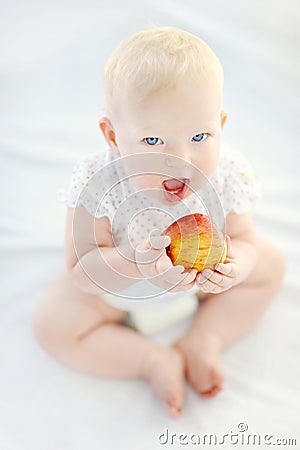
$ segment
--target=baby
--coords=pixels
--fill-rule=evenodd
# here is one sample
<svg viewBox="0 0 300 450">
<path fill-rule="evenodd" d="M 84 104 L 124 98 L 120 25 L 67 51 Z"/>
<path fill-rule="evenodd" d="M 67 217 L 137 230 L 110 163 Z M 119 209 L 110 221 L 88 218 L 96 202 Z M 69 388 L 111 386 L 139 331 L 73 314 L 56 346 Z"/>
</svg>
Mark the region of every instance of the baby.
<svg viewBox="0 0 300 450">
<path fill-rule="evenodd" d="M 180 415 L 183 406 L 185 378 L 202 397 L 213 397 L 222 389 L 224 378 L 220 362 L 221 352 L 251 330 L 267 307 L 282 283 L 285 268 L 283 256 L 277 248 L 256 236 L 250 212 L 253 203 L 258 194 L 258 182 L 245 156 L 221 145 L 221 134 L 227 119 L 223 106 L 223 71 L 220 62 L 212 50 L 199 37 L 174 27 L 156 27 L 130 35 L 123 40 L 108 60 L 104 72 L 105 114 L 98 123 L 108 145 L 107 151 L 87 155 L 74 168 L 70 188 L 63 199 L 67 207 L 65 235 L 65 265 L 50 284 L 38 305 L 33 318 L 33 329 L 38 342 L 53 356 L 71 367 L 96 376 L 119 378 L 143 378 L 149 381 L 155 393 L 173 417 Z M 194 269 L 183 271 L 181 266 L 173 266 L 166 252 L 171 238 L 159 235 L 174 219 L 192 212 L 204 212 L 207 205 L 215 212 L 215 219 L 226 232 L 227 260 L 199 273 Z M 125 320 L 132 305 L 154 302 L 159 306 L 160 302 L 177 297 L 190 290 L 201 300 L 190 329 L 171 346 L 161 346 L 126 324 Z"/>
</svg>

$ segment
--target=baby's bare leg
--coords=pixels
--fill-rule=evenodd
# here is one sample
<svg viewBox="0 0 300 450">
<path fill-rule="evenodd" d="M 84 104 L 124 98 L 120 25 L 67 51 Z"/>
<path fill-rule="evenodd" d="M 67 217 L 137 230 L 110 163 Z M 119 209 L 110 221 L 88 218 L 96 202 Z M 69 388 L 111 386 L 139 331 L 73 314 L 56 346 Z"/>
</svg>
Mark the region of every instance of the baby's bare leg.
<svg viewBox="0 0 300 450">
<path fill-rule="evenodd" d="M 196 390 L 206 397 L 213 396 L 222 388 L 223 377 L 220 365 L 220 352 L 251 330 L 263 313 L 282 284 L 285 268 L 283 255 L 269 243 L 262 241 L 257 241 L 258 251 L 257 265 L 246 281 L 220 294 L 207 294 L 205 299 L 198 312 L 189 332 L 175 343 L 176 348 L 180 349 L 187 359 L 188 373 L 189 380 Z"/>
<path fill-rule="evenodd" d="M 173 348 L 168 348 L 157 345 L 128 327 L 121 324 L 127 314 L 109 305 L 99 297 L 79 290 L 72 281 L 69 273 L 64 267 L 49 285 L 33 316 L 33 330 L 38 341 L 46 351 L 62 362 L 73 368 L 96 376 L 118 378 L 144 378 L 149 380 L 156 394 L 166 405 L 172 416 L 179 415 L 183 401 L 183 391 L 184 375 L 183 358 L 179 351 Z"/>
</svg>

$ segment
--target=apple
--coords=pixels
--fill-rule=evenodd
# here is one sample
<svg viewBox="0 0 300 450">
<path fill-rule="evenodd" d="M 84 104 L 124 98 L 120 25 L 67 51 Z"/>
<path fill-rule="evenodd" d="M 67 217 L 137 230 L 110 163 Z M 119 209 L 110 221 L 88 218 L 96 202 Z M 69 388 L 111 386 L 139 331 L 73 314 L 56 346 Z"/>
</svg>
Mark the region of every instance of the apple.
<svg viewBox="0 0 300 450">
<path fill-rule="evenodd" d="M 167 227 L 161 234 L 169 236 L 171 240 L 170 244 L 166 249 L 167 256 L 169 257 L 174 265 L 181 265 L 186 269 L 196 268 L 199 273 L 205 268 L 214 269 L 214 265 L 220 262 L 225 262 L 227 250 L 225 241 L 222 233 L 215 224 L 211 221 L 209 217 L 203 214 L 197 213 L 184 216 L 180 218 Z"/>
</svg>

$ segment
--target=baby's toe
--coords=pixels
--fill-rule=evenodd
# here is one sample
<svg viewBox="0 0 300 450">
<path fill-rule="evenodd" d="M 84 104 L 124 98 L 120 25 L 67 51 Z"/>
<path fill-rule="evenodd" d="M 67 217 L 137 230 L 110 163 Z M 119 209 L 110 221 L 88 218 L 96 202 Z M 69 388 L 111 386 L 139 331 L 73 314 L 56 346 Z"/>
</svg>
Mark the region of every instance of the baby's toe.
<svg viewBox="0 0 300 450">
<path fill-rule="evenodd" d="M 171 405 L 170 403 L 167 403 L 166 406 L 169 412 L 172 417 L 178 417 L 181 413 L 182 408 L 178 406 Z"/>
<path fill-rule="evenodd" d="M 173 387 L 176 388 L 170 394 L 168 399 L 165 403 L 167 408 L 169 412 L 172 417 L 176 417 L 180 415 L 181 413 L 183 401 L 183 397 L 182 386 L 177 386 L 177 388 Z"/>
<path fill-rule="evenodd" d="M 176 350 L 172 348 L 161 348 L 156 355 L 149 374 L 151 384 L 157 396 L 166 407 L 169 413 L 173 417 L 177 417 L 181 411 L 184 399 L 184 361 L 182 355 Z"/>
<path fill-rule="evenodd" d="M 220 368 L 216 367 L 212 367 L 210 371 L 209 370 L 210 380 L 210 387 L 207 389 L 202 389 L 200 392 L 203 397 L 207 398 L 211 398 L 217 395 L 223 388 L 223 384 L 224 378 L 220 369 Z"/>
<path fill-rule="evenodd" d="M 220 386 L 213 386 L 210 390 L 203 392 L 201 392 L 201 396 L 205 398 L 211 398 L 217 395 L 223 388 Z"/>
</svg>

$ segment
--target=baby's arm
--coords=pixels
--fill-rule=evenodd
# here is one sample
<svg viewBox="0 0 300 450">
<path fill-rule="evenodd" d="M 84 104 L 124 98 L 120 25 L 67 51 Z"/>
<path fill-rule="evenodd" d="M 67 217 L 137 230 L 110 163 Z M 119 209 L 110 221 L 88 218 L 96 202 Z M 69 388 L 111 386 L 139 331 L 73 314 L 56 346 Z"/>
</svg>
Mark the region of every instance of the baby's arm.
<svg viewBox="0 0 300 450">
<path fill-rule="evenodd" d="M 115 247 L 112 236 L 109 219 L 105 217 L 95 218 L 88 213 L 83 206 L 78 206 L 74 209 L 68 207 L 65 236 L 65 252 L 67 266 L 71 273 L 75 285 L 83 291 L 91 294 L 100 295 L 107 292 L 118 292 L 143 279 L 148 279 L 151 283 L 168 290 L 186 290 L 190 288 L 195 280 L 196 270 L 186 274 L 180 273 L 185 269 L 181 266 L 173 267 L 171 260 L 167 257 L 165 249 L 169 242 L 161 245 L 165 237 L 153 238 L 157 245 L 152 246 L 148 240 L 133 248 L 129 243 Z"/>
<path fill-rule="evenodd" d="M 72 276 L 75 285 L 85 292 L 97 295 L 100 295 L 111 290 L 117 292 L 135 283 L 143 278 L 136 265 L 134 257 L 134 250 L 130 245 L 126 246 L 115 247 L 112 236 L 109 219 L 106 217 L 95 218 L 88 213 L 83 206 L 77 206 L 75 209 L 68 207 L 67 212 L 65 234 L 65 254 L 66 264 Z"/>
<path fill-rule="evenodd" d="M 241 214 L 229 213 L 226 219 L 227 245 L 227 255 L 225 264 L 220 263 L 216 264 L 214 271 L 207 269 L 203 270 L 197 277 L 197 283 L 203 292 L 220 293 L 244 281 L 253 269 L 256 263 L 257 253 L 255 235 L 253 223 L 251 217 L 248 213 Z"/>
<path fill-rule="evenodd" d="M 253 222 L 250 214 L 248 213 L 241 214 L 229 213 L 226 219 L 226 231 L 231 240 L 232 246 L 232 252 L 236 261 L 237 261 L 238 273 L 236 277 L 235 285 L 244 281 L 253 269 L 256 262 L 256 258 L 257 254 L 255 234 Z"/>
</svg>

